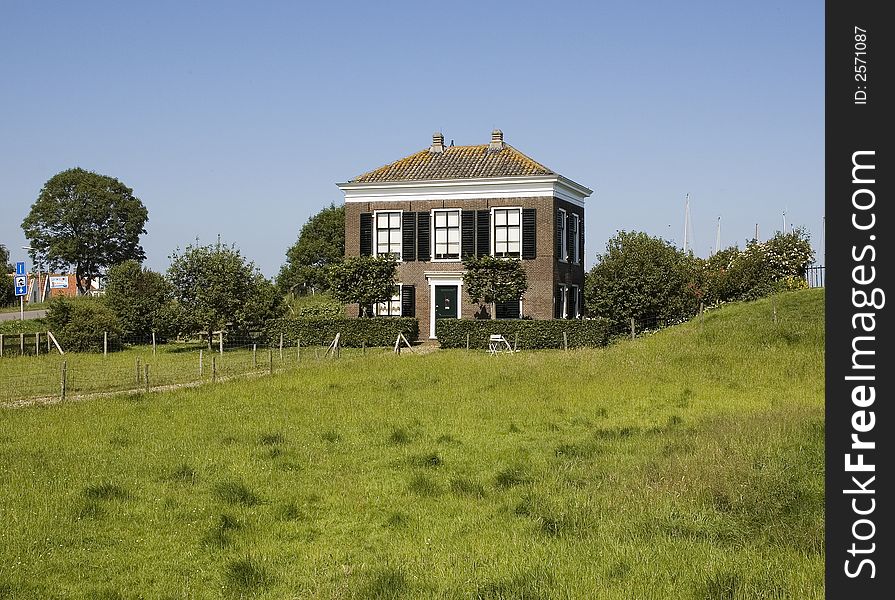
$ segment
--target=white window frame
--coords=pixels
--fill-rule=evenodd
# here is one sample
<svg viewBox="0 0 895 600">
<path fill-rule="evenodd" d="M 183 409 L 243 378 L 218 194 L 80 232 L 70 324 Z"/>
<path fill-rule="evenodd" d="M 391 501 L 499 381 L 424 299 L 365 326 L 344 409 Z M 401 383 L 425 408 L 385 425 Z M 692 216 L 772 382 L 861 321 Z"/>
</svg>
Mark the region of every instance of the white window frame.
<svg viewBox="0 0 895 600">
<path fill-rule="evenodd" d="M 496 249 L 497 245 L 497 236 L 496 211 L 509 211 L 513 210 L 517 211 L 519 218 L 518 228 L 519 234 L 519 251 L 518 256 L 503 256 L 498 258 L 522 259 L 522 207 L 514 206 L 498 206 L 491 208 L 491 222 L 490 227 L 491 249 L 491 256 L 497 257 Z M 509 228 L 511 226 L 501 226 Z"/>
<path fill-rule="evenodd" d="M 373 304 L 373 316 L 379 316 L 398 317 L 403 316 L 403 310 L 402 293 L 403 284 L 396 284 L 397 293 L 391 297 L 390 301 Z M 381 306 L 388 304 L 390 308 L 386 312 L 386 314 L 381 314 Z M 397 303 L 397 314 L 394 314 L 391 309 L 396 301 Z"/>
<path fill-rule="evenodd" d="M 573 264 L 580 264 L 580 223 L 581 219 L 578 214 L 573 213 L 572 216 L 573 217 L 572 221 L 574 224 L 574 232 L 573 241 L 574 245 L 570 253 L 570 259 Z"/>
<path fill-rule="evenodd" d="M 430 222 L 430 227 L 431 249 L 430 260 L 433 262 L 461 262 L 462 258 L 462 209 L 456 208 L 431 209 Z M 436 213 L 450 213 L 455 211 L 458 216 L 458 252 L 456 258 L 436 258 L 436 240 L 437 236 L 436 231 Z"/>
<path fill-rule="evenodd" d="M 398 242 L 400 250 L 395 258 L 397 262 L 402 262 L 403 252 L 403 209 L 393 209 L 391 210 L 377 210 L 373 212 L 373 255 L 379 257 L 393 252 L 379 254 L 378 218 L 380 214 L 387 213 L 398 213 Z"/>
<path fill-rule="evenodd" d="M 560 255 L 557 259 L 561 262 L 568 262 L 569 251 L 568 246 L 568 230 L 567 232 L 568 224 L 567 213 L 565 209 L 560 208 L 558 211 L 558 215 L 557 219 L 562 228 L 560 236 Z"/>
<path fill-rule="evenodd" d="M 575 302 L 576 314 L 571 316 L 572 319 L 577 319 L 581 317 L 581 301 L 580 286 L 573 284 L 569 286 L 570 293 L 575 295 Z"/>
<path fill-rule="evenodd" d="M 561 288 L 561 310 L 560 319 L 568 319 L 568 299 L 569 285 L 560 283 L 557 287 Z"/>
</svg>

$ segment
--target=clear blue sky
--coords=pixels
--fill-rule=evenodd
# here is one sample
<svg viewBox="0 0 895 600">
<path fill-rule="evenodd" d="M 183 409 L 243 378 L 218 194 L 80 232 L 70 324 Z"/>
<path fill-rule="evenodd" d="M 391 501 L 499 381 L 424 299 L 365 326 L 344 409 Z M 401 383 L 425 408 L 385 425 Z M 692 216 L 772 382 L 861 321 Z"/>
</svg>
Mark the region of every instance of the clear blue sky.
<svg viewBox="0 0 895 600">
<path fill-rule="evenodd" d="M 57 172 L 76 166 L 114 176 L 132 188 L 150 211 L 144 243 L 148 266 L 163 271 L 173 249 L 196 240 L 233 242 L 269 276 L 275 276 L 302 224 L 323 206 L 343 201 L 335 184 L 426 147 L 437 128 L 457 144 L 487 143 L 492 127 L 502 128 L 506 141 L 556 171 L 595 190 L 586 211 L 586 256 L 588 267 L 617 229 L 638 230 L 682 243 L 685 194 L 690 193 L 694 250 L 704 257 L 714 246 L 717 217 L 722 217 L 722 245 L 744 244 L 758 225 L 763 239 L 782 227 L 784 209 L 788 223 L 806 227 L 820 248 L 823 213 L 823 3 L 802 1 L 596 2 L 572 3 L 414 2 L 410 3 L 36 2 L 5 0 L 0 25 L 0 238 L 20 260 L 25 239 L 20 226 L 45 181 Z"/>
</svg>

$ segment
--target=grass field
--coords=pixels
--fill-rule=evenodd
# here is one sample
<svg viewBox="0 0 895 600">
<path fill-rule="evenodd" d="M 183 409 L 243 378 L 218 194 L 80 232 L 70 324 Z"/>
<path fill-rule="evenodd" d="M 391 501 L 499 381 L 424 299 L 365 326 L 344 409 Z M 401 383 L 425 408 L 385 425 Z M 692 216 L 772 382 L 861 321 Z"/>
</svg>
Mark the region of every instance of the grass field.
<svg viewBox="0 0 895 600">
<path fill-rule="evenodd" d="M 339 361 L 312 361 L 286 374 L 141 396 L 102 398 L 53 406 L 0 410 L 0 598 L 404 598 L 807 599 L 823 597 L 823 291 L 808 290 L 712 311 L 700 320 L 600 350 L 529 352 L 491 357 L 482 352 L 442 351 L 425 354 L 380 354 Z"/>
</svg>

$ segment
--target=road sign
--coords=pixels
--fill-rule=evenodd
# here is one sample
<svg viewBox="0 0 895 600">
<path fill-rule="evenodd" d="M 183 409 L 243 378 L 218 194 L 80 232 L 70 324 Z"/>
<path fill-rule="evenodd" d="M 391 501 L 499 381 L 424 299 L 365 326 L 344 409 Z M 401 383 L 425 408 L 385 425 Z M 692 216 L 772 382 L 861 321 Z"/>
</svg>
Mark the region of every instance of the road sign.
<svg viewBox="0 0 895 600">
<path fill-rule="evenodd" d="M 27 295 L 28 291 L 27 278 L 25 275 L 15 275 L 15 296 L 23 296 Z"/>
<path fill-rule="evenodd" d="M 26 271 L 25 262 L 21 261 L 20 261 L 16 263 L 16 273 L 14 273 L 18 276 L 23 276 L 27 274 Z"/>
<path fill-rule="evenodd" d="M 68 276 L 49 276 L 49 283 L 50 289 L 64 289 L 68 288 Z"/>
</svg>

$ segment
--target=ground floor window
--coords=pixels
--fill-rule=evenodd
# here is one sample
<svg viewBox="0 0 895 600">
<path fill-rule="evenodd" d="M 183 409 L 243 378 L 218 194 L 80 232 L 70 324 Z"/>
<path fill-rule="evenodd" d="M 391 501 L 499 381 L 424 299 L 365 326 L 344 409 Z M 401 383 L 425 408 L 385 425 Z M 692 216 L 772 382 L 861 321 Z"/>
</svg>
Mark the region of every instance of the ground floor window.
<svg viewBox="0 0 895 600">
<path fill-rule="evenodd" d="M 379 316 L 401 316 L 401 297 L 400 286 L 395 287 L 394 295 L 387 301 L 374 305 L 374 315 Z"/>
<path fill-rule="evenodd" d="M 568 297 L 568 312 L 567 314 L 568 318 L 576 319 L 581 316 L 580 305 L 580 297 L 579 286 L 575 285 L 569 286 Z"/>
<path fill-rule="evenodd" d="M 521 300 L 514 300 L 506 302 L 499 302 L 495 303 L 495 317 L 498 319 L 516 319 L 521 318 Z"/>
</svg>

